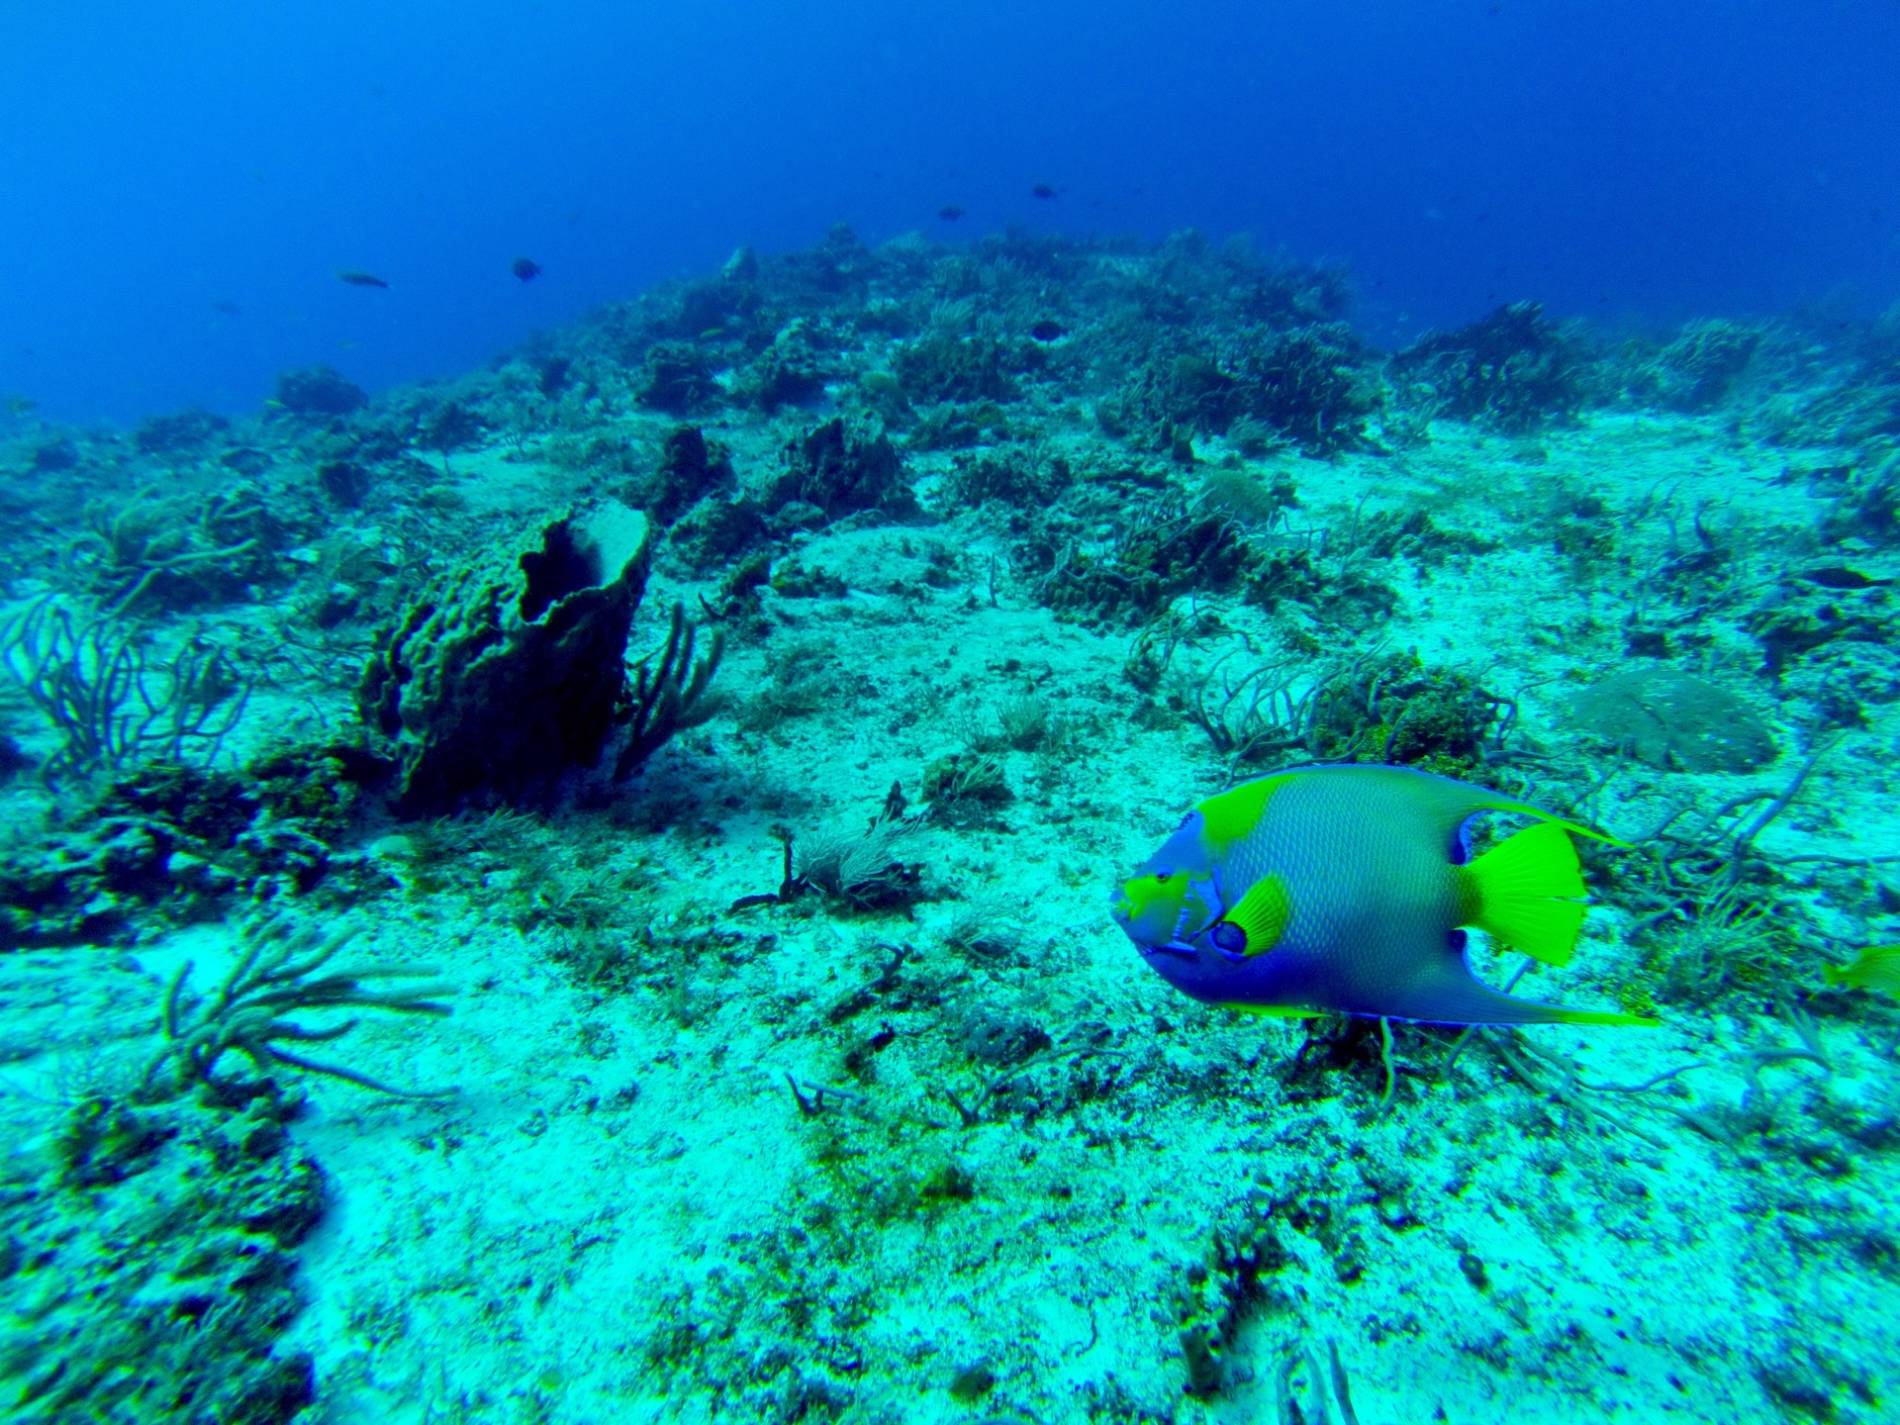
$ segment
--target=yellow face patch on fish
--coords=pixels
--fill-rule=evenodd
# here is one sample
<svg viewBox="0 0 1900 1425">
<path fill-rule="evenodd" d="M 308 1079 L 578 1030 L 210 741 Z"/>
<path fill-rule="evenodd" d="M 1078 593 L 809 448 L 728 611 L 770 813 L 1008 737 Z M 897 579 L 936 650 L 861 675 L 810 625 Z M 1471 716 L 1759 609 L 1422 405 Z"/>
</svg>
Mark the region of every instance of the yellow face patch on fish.
<svg viewBox="0 0 1900 1425">
<path fill-rule="evenodd" d="M 1159 946 L 1181 941 L 1205 928 L 1214 915 L 1203 892 L 1197 888 L 1193 878 L 1184 871 L 1162 871 L 1138 875 L 1125 882 L 1112 913 L 1130 936 Z"/>
</svg>

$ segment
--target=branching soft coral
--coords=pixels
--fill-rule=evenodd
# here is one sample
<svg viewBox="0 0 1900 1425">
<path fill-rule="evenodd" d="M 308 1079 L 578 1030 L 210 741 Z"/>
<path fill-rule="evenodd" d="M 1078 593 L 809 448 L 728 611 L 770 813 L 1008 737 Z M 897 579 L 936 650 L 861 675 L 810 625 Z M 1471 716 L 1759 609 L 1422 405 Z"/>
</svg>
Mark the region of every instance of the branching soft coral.
<svg viewBox="0 0 1900 1425">
<path fill-rule="evenodd" d="M 292 928 L 283 920 L 266 920 L 249 928 L 247 948 L 215 994 L 201 1002 L 187 992 L 192 962 L 182 965 L 170 984 L 164 1004 L 164 1027 L 168 1043 L 145 1070 L 147 1091 L 184 1091 L 194 1083 L 215 1084 L 214 1071 L 226 1053 L 235 1049 L 249 1057 L 260 1073 L 281 1065 L 342 1080 L 386 1095 L 429 1098 L 449 1091 L 402 1090 L 348 1066 L 312 1060 L 284 1045 L 337 1041 L 357 1026 L 357 1017 L 317 1029 L 286 1017 L 300 1012 L 333 1009 L 374 1009 L 392 1013 L 446 1016 L 451 1009 L 439 999 L 447 987 L 435 982 L 385 991 L 372 988 L 372 982 L 433 977 L 435 970 L 410 966 L 354 967 L 321 973 L 350 938 L 347 932 L 324 936 L 313 927 Z"/>
<path fill-rule="evenodd" d="M 709 685 L 723 654 L 723 636 L 715 633 L 705 654 L 695 662 L 696 626 L 686 619 L 681 605 L 673 606 L 667 639 L 657 655 L 649 655 L 634 666 L 628 688 L 627 739 L 615 762 L 616 779 L 630 774 L 674 735 L 704 723 L 719 710 L 720 702 L 707 694 Z"/>
</svg>

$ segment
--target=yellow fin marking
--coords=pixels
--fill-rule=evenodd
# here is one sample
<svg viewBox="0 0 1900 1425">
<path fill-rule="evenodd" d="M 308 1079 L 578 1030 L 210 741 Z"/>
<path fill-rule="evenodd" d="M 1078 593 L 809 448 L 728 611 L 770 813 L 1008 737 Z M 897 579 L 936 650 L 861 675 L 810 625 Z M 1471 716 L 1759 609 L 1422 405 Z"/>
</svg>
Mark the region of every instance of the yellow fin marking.
<svg viewBox="0 0 1900 1425">
<path fill-rule="evenodd" d="M 1241 929 L 1246 937 L 1242 954 L 1249 957 L 1265 953 L 1279 943 L 1291 913 L 1290 897 L 1283 879 L 1276 874 L 1269 874 L 1258 880 L 1224 918 Z"/>
<path fill-rule="evenodd" d="M 1606 1025 L 1660 1027 L 1662 1021 L 1657 1018 L 1616 1011 L 1599 1011 L 1558 1008 L 1558 1022 L 1581 1025 Z"/>
<path fill-rule="evenodd" d="M 1281 1006 L 1238 1003 L 1224 1003 L 1220 1008 L 1257 1017 L 1284 1019 L 1303 1019 L 1319 1017 L 1327 1012 L 1320 1009 L 1302 1006 Z"/>
<path fill-rule="evenodd" d="M 1553 820 L 1523 828 L 1462 869 L 1472 908 L 1469 921 L 1514 949 L 1556 967 L 1569 962 L 1583 923 L 1585 886 L 1580 861 L 1567 824 Z M 1627 1018 L 1610 1021 L 1592 1020 L 1576 1022 L 1629 1022 Z"/>
<path fill-rule="evenodd" d="M 1298 774 L 1279 774 L 1256 779 L 1236 786 L 1203 801 L 1197 808 L 1203 819 L 1203 841 L 1208 851 L 1215 856 L 1221 855 L 1251 832 L 1259 824 L 1271 795 Z"/>
</svg>

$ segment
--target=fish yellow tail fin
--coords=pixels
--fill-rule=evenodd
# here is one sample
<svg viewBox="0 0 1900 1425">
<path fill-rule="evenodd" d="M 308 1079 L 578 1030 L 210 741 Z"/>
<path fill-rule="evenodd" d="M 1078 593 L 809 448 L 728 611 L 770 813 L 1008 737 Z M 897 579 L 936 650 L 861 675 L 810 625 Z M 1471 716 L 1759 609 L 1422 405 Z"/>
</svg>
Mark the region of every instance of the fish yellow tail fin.
<svg viewBox="0 0 1900 1425">
<path fill-rule="evenodd" d="M 1540 822 L 1517 832 L 1463 868 L 1471 910 L 1468 921 L 1515 949 L 1549 965 L 1563 965 L 1570 959 L 1583 924 L 1585 887 L 1578 855 L 1568 830 L 1558 822 Z"/>
</svg>

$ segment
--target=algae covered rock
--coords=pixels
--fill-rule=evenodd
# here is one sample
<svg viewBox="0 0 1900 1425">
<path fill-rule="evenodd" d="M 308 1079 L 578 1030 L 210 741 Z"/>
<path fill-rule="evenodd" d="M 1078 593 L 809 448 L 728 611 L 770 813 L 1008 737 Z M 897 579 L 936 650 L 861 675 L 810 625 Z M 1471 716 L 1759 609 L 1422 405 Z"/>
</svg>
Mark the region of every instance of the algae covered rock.
<svg viewBox="0 0 1900 1425">
<path fill-rule="evenodd" d="M 1646 392 L 1673 410 L 1708 411 L 1726 397 L 1753 357 L 1763 337 L 1762 331 L 1721 320 L 1702 320 L 1689 323 L 1669 346 L 1660 353 L 1649 375 Z"/>
<path fill-rule="evenodd" d="M 367 393 L 331 367 L 317 365 L 307 368 L 284 372 L 278 376 L 275 400 L 279 408 L 291 415 L 305 418 L 347 416 L 367 404 Z"/>
<path fill-rule="evenodd" d="M 885 434 L 850 428 L 843 419 L 833 419 L 783 448 L 784 467 L 770 486 L 768 501 L 772 506 L 803 505 L 815 508 L 824 520 L 835 520 L 857 512 L 877 510 L 893 518 L 906 518 L 917 513 L 916 500 L 901 458 Z"/>
<path fill-rule="evenodd" d="M 266 1087 L 239 1105 L 197 1095 L 156 1100 L 91 1092 L 72 1104 L 47 1163 L 22 1154 L 0 1203 L 0 1271 L 11 1311 L 32 1322 L 32 1336 L 0 1350 L 0 1394 L 8 1420 L 17 1422 L 150 1421 L 267 1425 L 299 1419 L 316 1398 L 312 1356 L 289 1347 L 284 1334 L 309 1296 L 297 1269 L 297 1251 L 324 1214 L 327 1182 L 319 1165 L 286 1131 L 297 1104 Z M 181 1346 L 183 1323 L 195 1325 Z"/>
<path fill-rule="evenodd" d="M 680 425 L 665 436 L 661 466 L 637 486 L 643 508 L 654 523 L 670 528 L 683 514 L 711 492 L 731 486 L 735 478 L 729 452 L 720 444 L 708 442 L 698 426 Z"/>
<path fill-rule="evenodd" d="M 1582 360 L 1572 341 L 1544 316 L 1540 303 L 1521 301 L 1498 308 L 1484 318 L 1454 332 L 1429 332 L 1390 359 L 1386 372 L 1406 404 L 1513 433 L 1532 431 L 1551 423 L 1572 419 L 1583 403 Z"/>
<path fill-rule="evenodd" d="M 1572 706 L 1576 724 L 1653 766 L 1692 772 L 1747 772 L 1775 760 L 1776 747 L 1768 726 L 1745 700 L 1712 683 L 1664 666 L 1619 671 L 1583 691 Z"/>
<path fill-rule="evenodd" d="M 644 515 L 611 500 L 588 512 L 554 521 L 517 546 L 475 557 L 432 582 L 398 624 L 381 635 L 358 690 L 358 711 L 398 770 L 397 806 L 412 813 L 446 809 L 472 797 L 529 802 L 547 797 L 563 772 L 595 765 L 619 722 L 627 679 L 625 656 L 632 620 L 647 583 L 651 529 Z"/>
</svg>

